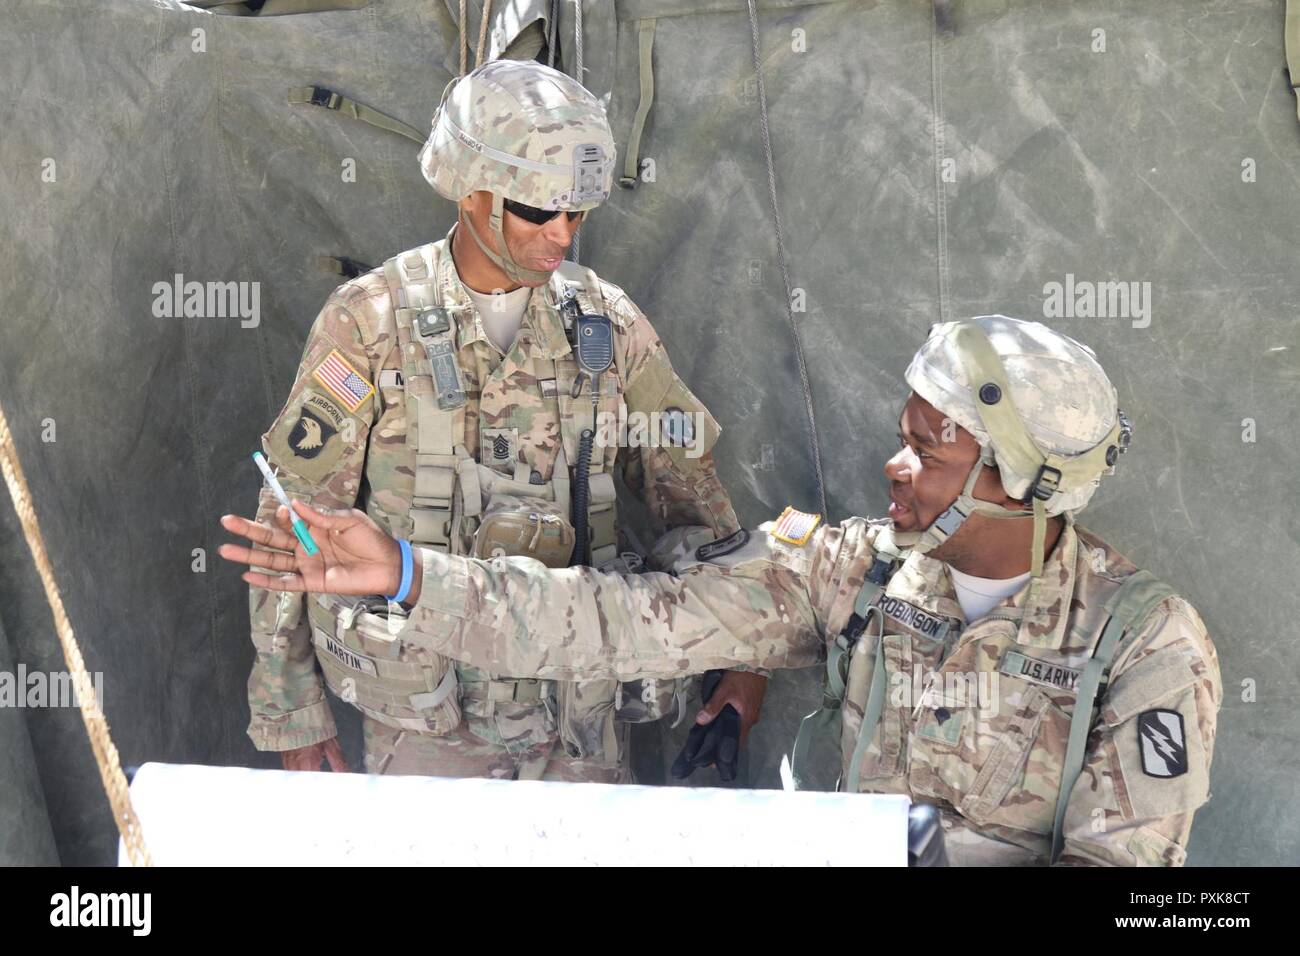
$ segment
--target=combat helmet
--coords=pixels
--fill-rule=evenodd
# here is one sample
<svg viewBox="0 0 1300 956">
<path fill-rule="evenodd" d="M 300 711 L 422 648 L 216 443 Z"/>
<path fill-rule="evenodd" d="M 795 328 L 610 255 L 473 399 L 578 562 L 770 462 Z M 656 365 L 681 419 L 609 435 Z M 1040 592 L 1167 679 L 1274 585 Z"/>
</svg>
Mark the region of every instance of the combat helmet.
<svg viewBox="0 0 1300 956">
<path fill-rule="evenodd" d="M 1035 521 L 1030 570 L 1035 579 L 1042 573 L 1047 516 L 1079 512 L 1095 493 L 1102 475 L 1112 473 L 1118 456 L 1127 449 L 1133 429 L 1117 402 L 1117 393 L 1091 349 L 1043 325 L 998 315 L 989 315 L 935 325 L 907 369 L 905 379 L 914 392 L 971 434 L 980 445 L 980 453 L 957 499 L 922 532 L 893 533 L 894 545 L 925 554 L 951 537 L 971 514 Z M 974 486 L 984 465 L 996 466 L 1007 494 L 1030 505 L 1030 512 L 1011 511 L 973 497 Z"/>
<path fill-rule="evenodd" d="M 515 281 L 545 281 L 549 273 L 526 269 L 511 258 L 502 230 L 503 204 L 506 199 L 545 210 L 585 211 L 595 208 L 609 196 L 617 152 L 603 107 L 589 91 L 567 75 L 536 62 L 504 59 L 490 62 L 449 83 L 433 119 L 431 133 L 419 155 L 424 176 L 441 196 L 456 202 L 476 191 L 487 190 L 494 196 L 489 224 L 501 253 L 492 250 L 470 224 L 469 233 L 485 255 Z"/>
</svg>

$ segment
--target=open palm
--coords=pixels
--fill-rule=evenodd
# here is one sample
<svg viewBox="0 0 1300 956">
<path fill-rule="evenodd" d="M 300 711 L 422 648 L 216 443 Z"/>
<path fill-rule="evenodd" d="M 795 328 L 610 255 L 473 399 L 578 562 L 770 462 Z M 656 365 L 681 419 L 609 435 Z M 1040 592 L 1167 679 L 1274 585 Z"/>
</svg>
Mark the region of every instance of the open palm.
<svg viewBox="0 0 1300 956">
<path fill-rule="evenodd" d="M 280 505 L 275 516 L 276 527 L 232 515 L 222 516 L 222 527 L 253 542 L 255 548 L 226 543 L 219 548 L 219 556 L 234 562 L 282 573 L 275 575 L 250 570 L 241 577 L 252 586 L 281 591 L 301 591 L 348 595 L 393 594 L 400 585 L 401 553 L 397 542 L 361 510 L 321 511 L 295 500 L 294 509 L 306 523 L 318 548 L 317 555 L 308 555 L 292 531 L 290 510 Z"/>
</svg>

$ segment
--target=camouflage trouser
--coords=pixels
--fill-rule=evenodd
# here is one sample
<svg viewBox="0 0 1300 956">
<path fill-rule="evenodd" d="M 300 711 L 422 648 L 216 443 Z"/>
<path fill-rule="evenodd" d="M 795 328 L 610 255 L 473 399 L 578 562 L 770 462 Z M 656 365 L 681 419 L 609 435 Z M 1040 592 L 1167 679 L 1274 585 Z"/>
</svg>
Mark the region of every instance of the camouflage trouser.
<svg viewBox="0 0 1300 956">
<path fill-rule="evenodd" d="M 459 727 L 442 737 L 392 728 L 367 716 L 363 718 L 366 771 L 377 774 L 514 779 L 537 779 L 572 782 L 633 783 L 628 756 L 628 725 L 619 725 L 619 766 L 606 767 L 603 761 L 570 758 L 554 734 L 537 733 L 537 708 L 499 707 L 493 718 L 465 717 Z"/>
</svg>

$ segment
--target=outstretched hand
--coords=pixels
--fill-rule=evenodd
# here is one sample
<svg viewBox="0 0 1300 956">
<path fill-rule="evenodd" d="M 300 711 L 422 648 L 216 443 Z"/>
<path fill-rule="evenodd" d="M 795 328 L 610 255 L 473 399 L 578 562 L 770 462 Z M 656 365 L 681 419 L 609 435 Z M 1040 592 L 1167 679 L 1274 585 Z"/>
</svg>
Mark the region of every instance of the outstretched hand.
<svg viewBox="0 0 1300 956">
<path fill-rule="evenodd" d="M 354 595 L 395 594 L 400 586 L 402 560 L 398 543 L 365 513 L 357 509 L 324 512 L 299 501 L 293 501 L 295 513 L 305 521 L 319 550 L 316 555 L 308 555 L 294 534 L 289 509 L 281 505 L 276 511 L 275 526 L 257 523 L 235 515 L 224 515 L 220 520 L 225 530 L 248 539 L 259 548 L 225 543 L 218 550 L 220 556 L 230 561 L 284 573 L 276 575 L 251 570 L 240 575 L 251 586 L 274 590 Z"/>
</svg>

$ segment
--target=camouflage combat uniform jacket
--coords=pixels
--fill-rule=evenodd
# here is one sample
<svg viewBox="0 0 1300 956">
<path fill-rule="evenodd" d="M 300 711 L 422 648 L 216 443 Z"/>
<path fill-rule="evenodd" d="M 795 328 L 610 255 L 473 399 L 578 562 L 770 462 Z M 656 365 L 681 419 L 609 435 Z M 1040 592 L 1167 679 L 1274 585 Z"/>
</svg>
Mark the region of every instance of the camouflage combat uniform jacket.
<svg viewBox="0 0 1300 956">
<path fill-rule="evenodd" d="M 313 325 L 288 401 L 263 438 L 263 448 L 288 495 L 325 507 L 360 507 L 394 536 L 411 538 L 415 466 L 414 434 L 408 435 L 408 396 L 401 377 L 403 348 L 419 350 L 396 329 L 393 302 L 381 268 L 336 288 Z M 549 483 L 560 449 L 574 429 L 562 429 L 555 413 L 557 387 L 568 389 L 572 381 L 545 380 L 537 371 L 574 364 L 552 362 L 572 352 L 555 302 L 559 277 L 532 293 L 517 339 L 504 355 L 490 342 L 454 267 L 449 237 L 428 247 L 437 278 L 456 322 L 457 355 L 468 401 L 456 414 L 463 417 L 465 445 L 476 459 L 518 480 Z M 282 751 L 314 744 L 336 735 L 313 645 L 303 595 L 250 589 L 251 628 L 256 657 L 249 681 L 250 736 L 258 749 Z M 627 488 L 643 501 L 657 530 L 701 523 L 724 535 L 739 526 L 710 454 L 691 460 L 676 447 L 621 448 L 611 441 L 594 451 L 605 456 L 604 471 L 618 467 Z M 673 374 L 663 345 L 648 320 L 620 288 L 601 279 L 600 292 L 614 332 L 615 366 L 601 378 L 598 412 L 615 416 L 629 389 L 641 381 L 673 382 L 667 393 L 694 399 Z M 496 741 L 499 732 L 512 752 L 539 749 L 555 738 L 553 722 L 540 707 L 505 702 L 484 733 Z M 461 685 L 508 676 L 498 670 L 489 674 L 459 667 Z M 269 521 L 278 502 L 263 486 L 256 520 Z M 576 449 L 566 449 L 568 463 L 577 460 Z M 582 394 L 589 415 L 589 384 Z M 706 419 L 716 438 L 716 421 Z"/>
<path fill-rule="evenodd" d="M 1048 858 L 1077 675 L 1096 645 L 1107 617 L 1103 605 L 1135 567 L 1092 534 L 1068 522 L 1035 590 L 1027 585 L 976 622 L 965 622 L 944 564 L 913 554 L 899 566 L 875 600 L 884 616 L 883 640 L 889 695 L 860 769 L 860 791 L 903 794 L 939 806 L 953 862 L 1044 863 Z M 577 569 L 548 573 L 535 561 L 516 559 L 475 562 L 422 552 L 423 588 L 404 637 L 454 659 L 552 677 L 671 675 L 730 666 L 801 667 L 823 661 L 827 644 L 844 630 L 873 559 L 875 538 L 889 523 L 854 518 L 837 527 L 821 526 L 802 547 L 786 544 L 759 530 L 740 548 L 705 561 L 690 549 L 699 541 L 682 536 L 675 573 L 625 579 Z M 1208 798 L 1209 770 L 1222 691 L 1215 648 L 1193 606 L 1172 595 L 1120 640 L 1087 742 L 1083 770 L 1067 801 L 1061 864 L 1182 865 L 1194 813 Z M 879 639 L 877 627 L 859 641 L 863 654 L 852 657 L 843 712 L 843 767 L 849 767 Z"/>
</svg>

